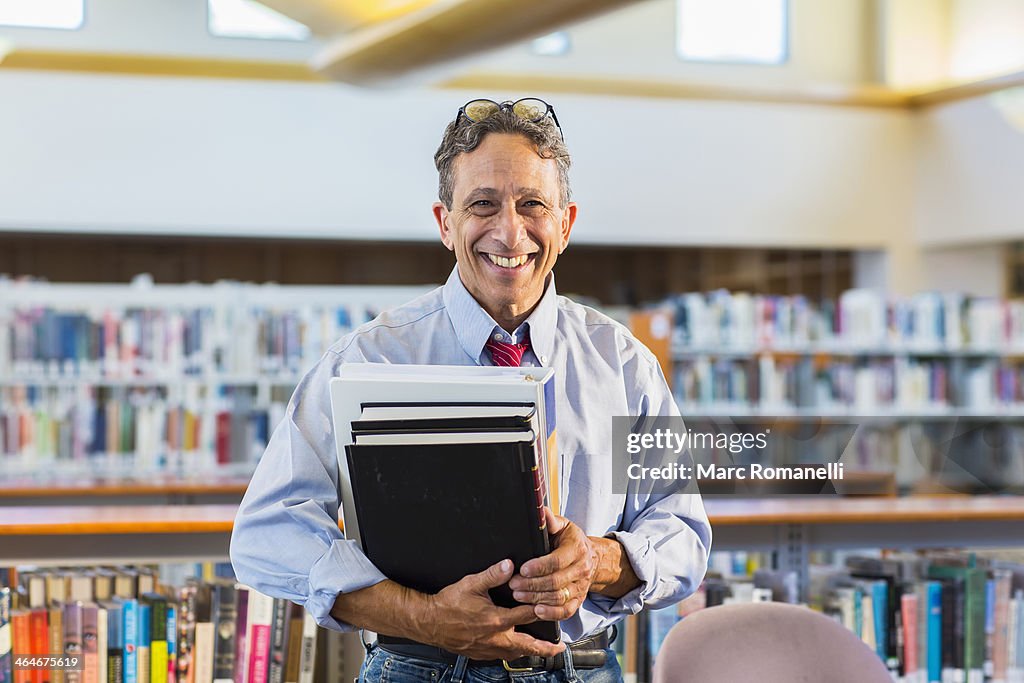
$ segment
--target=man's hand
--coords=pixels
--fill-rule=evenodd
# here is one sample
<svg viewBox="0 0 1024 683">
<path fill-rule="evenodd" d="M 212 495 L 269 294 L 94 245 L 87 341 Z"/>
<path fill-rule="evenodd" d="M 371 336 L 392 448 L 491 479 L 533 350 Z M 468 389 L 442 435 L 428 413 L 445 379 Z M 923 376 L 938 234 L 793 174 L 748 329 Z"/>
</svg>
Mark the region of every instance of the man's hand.
<svg viewBox="0 0 1024 683">
<path fill-rule="evenodd" d="M 613 539 L 589 537 L 575 524 L 545 508 L 548 528 L 554 550 L 550 554 L 524 562 L 519 573 L 509 583 L 514 598 L 520 602 L 533 605 L 537 618 L 544 620 L 564 620 L 575 614 L 591 591 L 614 597 L 621 597 L 640 584 L 619 542 Z"/>
<path fill-rule="evenodd" d="M 512 561 L 505 560 L 480 573 L 467 576 L 434 595 L 427 595 L 387 580 L 353 592 L 338 594 L 331 614 L 337 619 L 377 633 L 404 638 L 432 645 L 475 659 L 513 659 L 526 655 L 553 656 L 564 650 L 564 644 L 546 642 L 514 631 L 514 626 L 538 621 L 532 606 L 526 605 L 511 609 L 494 606 L 487 590 L 507 583 L 513 574 Z"/>
<path fill-rule="evenodd" d="M 419 640 L 474 659 L 513 659 L 526 655 L 553 656 L 564 650 L 564 644 L 543 641 L 513 630 L 514 626 L 538 621 L 532 606 L 525 605 L 510 609 L 494 606 L 487 590 L 506 584 L 512 576 L 513 566 L 511 560 L 505 560 L 478 574 L 469 575 L 428 598 L 427 622 L 423 625 L 426 636 Z"/>
</svg>

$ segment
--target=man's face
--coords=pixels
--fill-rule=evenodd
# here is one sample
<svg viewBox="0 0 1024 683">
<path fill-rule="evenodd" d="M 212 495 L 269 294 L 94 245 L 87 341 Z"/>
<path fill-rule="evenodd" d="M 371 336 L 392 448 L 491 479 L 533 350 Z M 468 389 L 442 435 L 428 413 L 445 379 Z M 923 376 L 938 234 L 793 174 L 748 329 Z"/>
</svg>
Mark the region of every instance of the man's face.
<svg viewBox="0 0 1024 683">
<path fill-rule="evenodd" d="M 473 152 L 459 155 L 454 162 L 453 202 L 450 211 L 438 202 L 433 207 L 444 245 L 455 252 L 462 281 L 471 294 L 499 324 L 519 324 L 543 296 L 546 279 L 561 252 L 566 248 L 576 213 L 575 203 L 560 208 L 560 188 L 556 160 L 541 158 L 530 141 L 521 135 L 489 134 Z"/>
</svg>

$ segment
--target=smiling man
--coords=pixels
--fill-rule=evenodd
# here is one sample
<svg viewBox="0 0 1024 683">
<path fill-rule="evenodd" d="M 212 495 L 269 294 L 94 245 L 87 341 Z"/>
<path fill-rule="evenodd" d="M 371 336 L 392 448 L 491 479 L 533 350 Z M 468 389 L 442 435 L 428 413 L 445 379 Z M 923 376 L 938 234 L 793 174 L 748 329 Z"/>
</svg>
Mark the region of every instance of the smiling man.
<svg viewBox="0 0 1024 683">
<path fill-rule="evenodd" d="M 552 681 L 613 681 L 622 679 L 610 643 L 615 622 L 643 608 L 671 605 L 695 590 L 705 573 L 711 532 L 699 495 L 613 490 L 611 457 L 612 415 L 679 415 L 657 361 L 625 328 L 600 313 L 556 295 L 552 269 L 567 245 L 578 212 L 569 189 L 569 158 L 553 108 L 538 99 L 509 103 L 475 100 L 462 107 L 447 128 L 434 159 L 439 173 L 439 201 L 433 208 L 443 244 L 455 253 L 457 264 L 444 287 L 383 315 L 339 340 L 301 382 L 258 467 L 239 510 L 230 553 L 239 579 L 263 592 L 302 603 L 322 625 L 336 629 L 361 628 L 380 634 L 363 663 L 361 678 L 366 681 L 494 681 L 509 677 L 509 669 L 529 669 L 532 683 Z M 562 516 L 548 510 L 553 552 L 516 568 L 504 561 L 428 596 L 388 580 L 338 528 L 338 478 L 328 385 L 340 365 L 353 362 L 542 366 L 555 368 L 559 458 L 566 492 Z M 513 627 L 540 619 L 562 621 L 562 642 L 554 645 L 515 631 Z M 491 602 L 487 589 L 508 583 L 522 607 L 500 609 Z"/>
</svg>

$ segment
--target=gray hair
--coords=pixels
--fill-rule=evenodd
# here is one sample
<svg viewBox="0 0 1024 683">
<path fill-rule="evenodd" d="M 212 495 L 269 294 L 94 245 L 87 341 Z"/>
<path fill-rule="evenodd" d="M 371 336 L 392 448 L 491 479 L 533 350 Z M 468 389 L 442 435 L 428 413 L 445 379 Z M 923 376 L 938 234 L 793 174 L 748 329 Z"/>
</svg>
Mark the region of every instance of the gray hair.
<svg viewBox="0 0 1024 683">
<path fill-rule="evenodd" d="M 472 152 L 480 145 L 486 135 L 491 133 L 523 135 L 536 147 L 539 157 L 555 159 L 557 165 L 560 188 L 560 206 L 564 209 L 571 197 L 569 174 L 571 158 L 558 128 L 549 116 L 535 123 L 522 118 L 507 109 L 502 109 L 481 121 L 474 122 L 461 115 L 447 125 L 440 145 L 434 156 L 435 165 L 439 174 L 439 199 L 450 211 L 453 202 L 454 174 L 454 162 L 460 154 Z"/>
</svg>

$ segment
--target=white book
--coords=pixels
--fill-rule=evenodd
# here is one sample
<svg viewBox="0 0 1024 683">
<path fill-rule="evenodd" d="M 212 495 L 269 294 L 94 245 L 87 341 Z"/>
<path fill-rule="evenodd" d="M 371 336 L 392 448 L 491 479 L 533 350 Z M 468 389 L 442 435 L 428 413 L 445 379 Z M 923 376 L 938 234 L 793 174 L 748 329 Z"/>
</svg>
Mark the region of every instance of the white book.
<svg viewBox="0 0 1024 683">
<path fill-rule="evenodd" d="M 108 676 L 108 613 L 105 608 L 99 607 L 97 613 L 97 652 L 98 672 L 97 681 L 100 683 L 106 683 Z"/>
<path fill-rule="evenodd" d="M 541 456 L 548 485 L 548 505 L 557 513 L 561 513 L 561 465 L 556 446 L 554 372 L 551 368 L 523 367 L 404 365 L 373 363 L 342 364 L 337 378 L 332 379 L 330 386 L 346 538 L 359 541 L 360 537 L 345 449 L 352 442 L 351 423 L 361 418 L 364 404 L 404 403 L 529 403 L 536 406 L 541 428 L 540 436 Z"/>
<path fill-rule="evenodd" d="M 443 445 L 473 443 L 499 443 L 532 442 L 536 437 L 532 431 L 516 431 L 512 432 L 467 432 L 445 433 L 398 433 L 356 434 L 355 443 L 361 445 Z"/>
<path fill-rule="evenodd" d="M 196 622 L 195 627 L 195 640 L 192 655 L 192 665 L 194 672 L 194 678 L 193 683 L 213 683 L 214 636 L 215 638 L 214 624 L 210 622 Z"/>
</svg>

